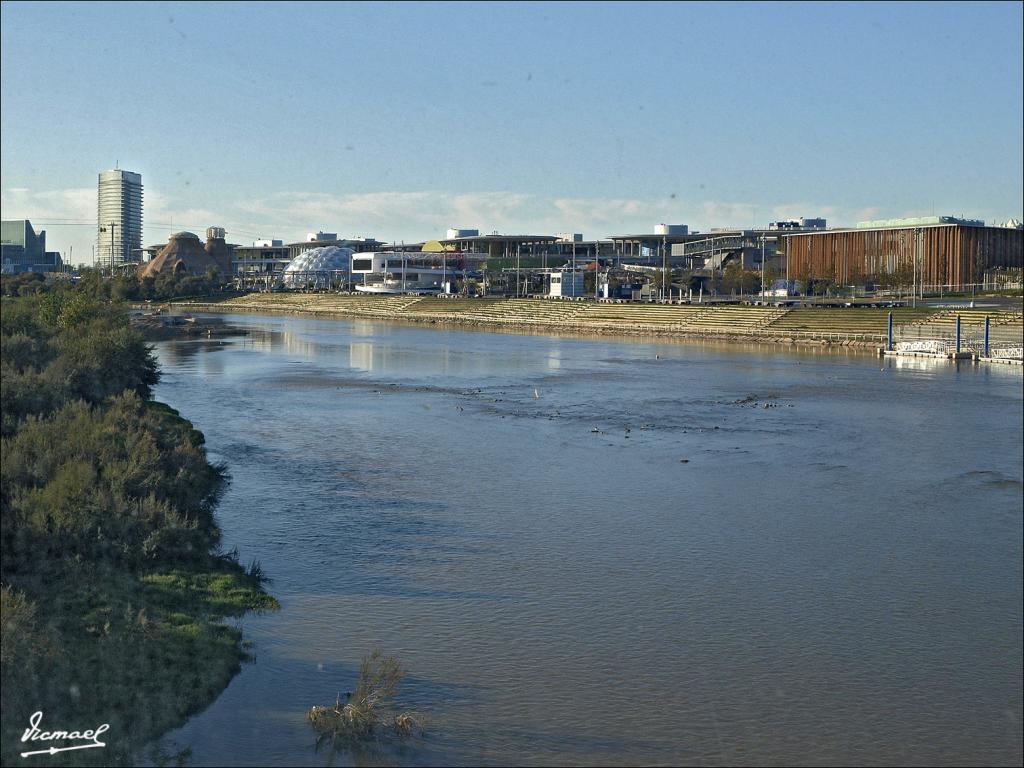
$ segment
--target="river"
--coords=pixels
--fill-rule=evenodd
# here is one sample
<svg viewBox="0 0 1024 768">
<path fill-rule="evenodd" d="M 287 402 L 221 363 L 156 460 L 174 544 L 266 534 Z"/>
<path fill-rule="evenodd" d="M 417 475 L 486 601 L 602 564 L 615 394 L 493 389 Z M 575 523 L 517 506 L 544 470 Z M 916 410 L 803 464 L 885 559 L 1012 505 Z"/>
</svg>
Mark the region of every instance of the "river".
<svg viewBox="0 0 1024 768">
<path fill-rule="evenodd" d="M 233 482 L 217 510 L 226 546 L 262 563 L 283 610 L 240 622 L 255 656 L 214 703 L 161 741 L 165 750 L 191 749 L 191 765 L 423 764 L 1021 764 L 1022 756 L 1022 562 L 1023 401 L 1021 368 L 879 358 L 860 352 L 507 334 L 356 321 L 241 315 L 226 318 L 250 332 L 230 339 L 157 343 L 163 378 L 155 393 L 203 430 L 212 460 L 226 462 Z M 428 719 L 425 737 L 348 752 L 317 748 L 304 712 L 352 689 L 361 657 L 378 646 L 409 667 L 401 699 Z"/>
</svg>

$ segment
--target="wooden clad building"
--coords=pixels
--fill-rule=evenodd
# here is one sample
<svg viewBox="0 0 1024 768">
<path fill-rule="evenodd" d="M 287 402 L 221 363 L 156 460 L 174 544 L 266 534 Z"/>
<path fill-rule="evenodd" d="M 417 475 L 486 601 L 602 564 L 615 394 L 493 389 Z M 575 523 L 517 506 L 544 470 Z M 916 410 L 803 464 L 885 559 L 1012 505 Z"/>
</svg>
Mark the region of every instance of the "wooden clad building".
<svg viewBox="0 0 1024 768">
<path fill-rule="evenodd" d="M 850 229 L 786 235 L 787 277 L 798 280 L 808 278 L 831 280 L 840 285 L 854 285 L 869 281 L 883 283 L 894 276 L 906 277 L 913 273 L 918 284 L 963 289 L 973 283 L 981 283 L 986 270 L 997 267 L 1022 268 L 1024 246 L 1024 229 L 943 223 L 924 225 Z"/>
</svg>

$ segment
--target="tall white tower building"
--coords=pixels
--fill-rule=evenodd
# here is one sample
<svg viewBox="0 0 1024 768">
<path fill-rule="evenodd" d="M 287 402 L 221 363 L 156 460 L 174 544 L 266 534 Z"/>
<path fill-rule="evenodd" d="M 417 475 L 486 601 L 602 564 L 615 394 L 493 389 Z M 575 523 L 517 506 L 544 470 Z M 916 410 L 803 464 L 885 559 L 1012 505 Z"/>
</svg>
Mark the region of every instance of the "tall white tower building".
<svg viewBox="0 0 1024 768">
<path fill-rule="evenodd" d="M 116 169 L 101 172 L 99 176 L 98 203 L 97 264 L 108 269 L 126 262 L 139 261 L 142 238 L 142 183 L 140 174 Z"/>
</svg>

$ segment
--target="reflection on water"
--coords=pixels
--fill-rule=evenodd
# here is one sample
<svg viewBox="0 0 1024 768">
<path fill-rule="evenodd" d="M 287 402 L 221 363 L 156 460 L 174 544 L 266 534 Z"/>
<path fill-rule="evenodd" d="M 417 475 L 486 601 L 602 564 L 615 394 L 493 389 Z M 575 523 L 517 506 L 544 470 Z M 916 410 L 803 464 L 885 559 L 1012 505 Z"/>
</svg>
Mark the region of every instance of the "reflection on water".
<svg viewBox="0 0 1024 768">
<path fill-rule="evenodd" d="M 318 345 L 308 340 L 301 335 L 287 330 L 268 330 L 256 328 L 250 328 L 247 336 L 237 342 L 244 348 L 249 348 L 263 352 L 286 352 L 293 358 L 314 359 L 318 353 Z"/>
<path fill-rule="evenodd" d="M 171 342 L 158 345 L 165 376 L 156 393 L 204 430 L 213 458 L 228 462 L 233 482 L 218 512 L 228 545 L 262 561 L 284 610 L 243 622 L 257 655 L 215 703 L 166 740 L 167 748 L 192 746 L 194 764 L 759 764 L 1020 763 L 1022 700 L 1022 405 L 1020 369 L 880 358 L 862 353 L 482 333 L 358 322 L 241 316 L 251 334 L 231 342 Z M 351 689 L 360 657 L 377 646 L 397 655 L 413 670 L 402 698 L 429 715 L 428 739 L 358 754 L 317 752 L 303 712 Z"/>
</svg>

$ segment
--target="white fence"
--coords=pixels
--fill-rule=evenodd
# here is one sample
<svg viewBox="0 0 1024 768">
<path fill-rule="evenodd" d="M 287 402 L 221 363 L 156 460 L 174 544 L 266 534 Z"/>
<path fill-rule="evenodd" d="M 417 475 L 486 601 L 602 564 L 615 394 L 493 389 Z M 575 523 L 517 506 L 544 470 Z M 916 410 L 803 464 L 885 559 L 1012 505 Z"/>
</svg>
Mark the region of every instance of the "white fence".
<svg viewBox="0 0 1024 768">
<path fill-rule="evenodd" d="M 894 328 L 893 339 L 894 351 L 945 354 L 952 352 L 971 352 L 979 356 L 986 354 L 984 327 L 975 323 L 965 324 L 961 328 L 960 342 L 958 350 L 955 331 L 948 332 L 920 326 L 906 325 Z M 990 326 L 987 357 L 1003 359 L 1022 359 L 1024 346 L 1024 328 L 1017 324 L 1008 326 L 996 325 Z"/>
</svg>

